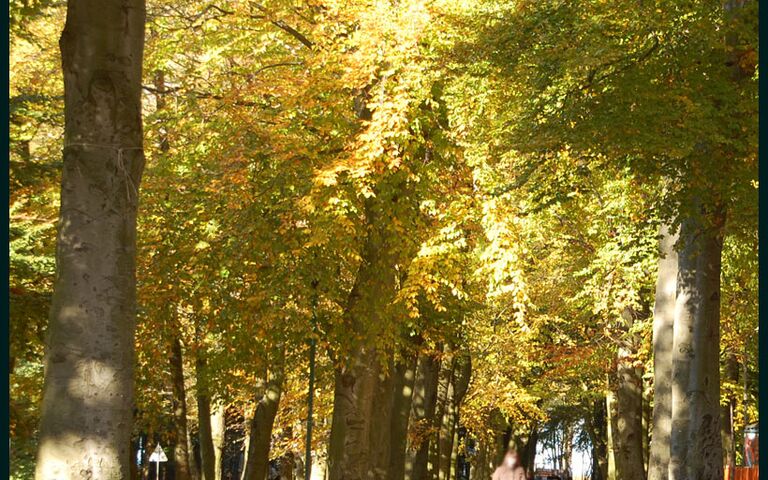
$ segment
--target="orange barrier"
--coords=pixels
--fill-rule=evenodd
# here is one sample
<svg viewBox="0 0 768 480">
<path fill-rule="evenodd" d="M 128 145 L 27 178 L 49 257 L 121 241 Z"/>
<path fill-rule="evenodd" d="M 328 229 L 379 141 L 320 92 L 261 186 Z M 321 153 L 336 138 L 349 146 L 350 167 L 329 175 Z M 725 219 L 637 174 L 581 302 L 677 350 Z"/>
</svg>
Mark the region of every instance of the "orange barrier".
<svg viewBox="0 0 768 480">
<path fill-rule="evenodd" d="M 724 476 L 724 480 L 759 480 L 759 467 L 738 467 L 734 468 L 732 473 L 730 467 L 725 467 Z"/>
</svg>

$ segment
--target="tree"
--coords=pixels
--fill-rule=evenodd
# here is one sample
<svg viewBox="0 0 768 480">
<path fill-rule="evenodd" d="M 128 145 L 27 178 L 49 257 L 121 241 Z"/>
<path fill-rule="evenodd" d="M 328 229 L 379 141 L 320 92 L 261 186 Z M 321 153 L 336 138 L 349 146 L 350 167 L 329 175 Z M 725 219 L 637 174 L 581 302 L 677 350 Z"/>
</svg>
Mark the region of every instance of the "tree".
<svg viewBox="0 0 768 480">
<path fill-rule="evenodd" d="M 65 139 L 59 231 L 57 239 L 57 275 L 51 309 L 36 478 L 47 478 L 92 476 L 107 479 L 125 478 L 129 475 L 130 439 L 133 410 L 134 333 L 136 308 L 135 273 L 136 220 L 139 185 L 144 164 L 141 107 L 141 82 L 144 36 L 144 1 L 120 2 L 73 2 L 68 5 L 67 21 L 60 41 L 65 90 Z"/>
</svg>

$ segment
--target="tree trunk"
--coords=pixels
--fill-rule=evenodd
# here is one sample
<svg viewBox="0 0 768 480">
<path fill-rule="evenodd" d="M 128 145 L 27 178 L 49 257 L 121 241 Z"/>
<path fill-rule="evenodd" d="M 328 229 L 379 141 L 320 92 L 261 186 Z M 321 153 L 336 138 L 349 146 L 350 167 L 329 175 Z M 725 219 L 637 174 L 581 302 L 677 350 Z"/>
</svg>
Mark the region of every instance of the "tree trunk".
<svg viewBox="0 0 768 480">
<path fill-rule="evenodd" d="M 567 421 L 563 426 L 563 464 L 561 469 L 568 473 L 568 477 L 573 473 L 571 468 L 573 456 L 573 433 L 574 435 L 573 426 Z"/>
<path fill-rule="evenodd" d="M 607 436 L 606 403 L 605 399 L 599 399 L 594 402 L 592 414 L 586 423 L 592 446 L 592 480 L 608 480 L 608 457 Z"/>
<path fill-rule="evenodd" d="M 395 365 L 393 394 L 394 398 L 390 430 L 390 438 L 391 450 L 388 476 L 388 480 L 403 480 L 405 476 L 406 453 L 410 414 L 416 375 L 417 355 L 409 352 Z"/>
<path fill-rule="evenodd" d="M 198 411 L 198 436 L 200 448 L 200 457 L 201 459 L 200 472 L 202 480 L 214 480 L 216 471 L 215 466 L 215 453 L 212 435 L 211 414 L 211 400 L 205 380 L 203 377 L 203 371 L 205 367 L 205 362 L 202 358 L 198 358 L 196 362 L 197 390 L 196 394 Z"/>
<path fill-rule="evenodd" d="M 652 419 L 652 393 L 649 387 L 649 380 L 644 378 L 643 381 L 642 392 L 643 390 L 642 405 L 643 412 L 642 421 L 642 438 L 643 460 L 644 471 L 647 473 L 648 469 L 650 453 L 650 438 Z"/>
<path fill-rule="evenodd" d="M 477 455 L 473 460 L 471 465 L 470 476 L 471 479 L 488 479 L 491 475 L 490 462 L 488 458 L 488 447 L 486 443 L 481 441 L 478 446 Z"/>
<path fill-rule="evenodd" d="M 613 444 L 613 452 L 617 478 L 623 480 L 645 480 L 645 475 L 643 457 L 643 432 L 642 421 L 643 413 L 642 390 L 642 370 L 635 366 L 637 343 L 635 338 L 629 338 L 618 347 L 617 369 L 615 379 L 615 399 L 611 427 L 611 432 Z M 636 314 L 630 309 L 626 309 L 622 315 L 626 322 L 627 332 L 631 329 Z"/>
<path fill-rule="evenodd" d="M 458 436 L 458 432 L 460 421 L 460 408 L 464 398 L 468 390 L 471 374 L 471 363 L 469 355 L 463 355 L 456 359 L 452 377 L 452 394 L 450 400 L 452 405 L 451 414 L 451 447 L 449 455 L 449 464 L 446 479 L 455 478 L 456 469 L 458 458 L 458 451 L 459 445 Z"/>
<path fill-rule="evenodd" d="M 183 355 L 181 342 L 177 335 L 173 337 L 171 347 L 170 364 L 172 376 L 173 408 L 174 440 L 174 471 L 176 480 L 191 480 L 192 478 L 190 463 L 190 454 L 188 447 L 187 409 L 183 367 Z"/>
<path fill-rule="evenodd" d="M 672 414 L 670 480 L 721 480 L 723 476 L 723 461 L 719 422 L 719 314 L 722 235 L 724 216 L 720 211 L 709 212 L 699 209 L 700 214 L 691 216 L 683 220 L 680 233 L 682 248 L 679 253 L 677 291 L 673 347 Z"/>
<path fill-rule="evenodd" d="M 455 366 L 455 357 L 447 345 L 443 352 L 443 359 L 440 372 L 435 419 L 435 427 L 437 431 L 436 440 L 433 445 L 430 464 L 432 468 L 430 478 L 441 480 L 449 480 L 450 472 L 450 455 L 453 438 L 453 422 L 454 418 L 453 411 L 453 382 Z"/>
<path fill-rule="evenodd" d="M 384 212 L 396 206 L 397 194 L 387 198 L 382 194 L 366 201 L 365 208 L 368 226 L 367 238 L 362 253 L 362 260 L 344 312 L 344 325 L 351 331 L 351 353 L 341 355 L 344 359 L 336 370 L 333 413 L 329 449 L 329 480 L 358 480 L 368 476 L 372 467 L 370 445 L 374 400 L 377 391 L 380 357 L 375 345 L 376 339 L 382 337 L 386 338 L 392 326 L 390 304 L 395 296 L 398 274 L 396 248 L 400 239 L 391 227 L 391 220 Z"/>
<path fill-rule="evenodd" d="M 61 202 L 57 243 L 57 272 L 50 314 L 36 471 L 37 479 L 74 478 L 122 479 L 130 475 L 130 447 L 133 413 L 134 340 L 136 303 L 135 255 L 138 189 L 144 164 L 142 145 L 141 90 L 145 13 L 144 0 L 84 0 L 67 4 L 67 20 L 60 40 L 65 96 L 65 123 Z"/>
<path fill-rule="evenodd" d="M 379 361 L 376 349 L 368 348 L 356 352 L 349 362 L 349 367 L 337 370 L 334 393 L 334 406 L 329 449 L 329 480 L 356 480 L 364 478 L 367 474 L 370 461 L 369 443 L 373 401 L 377 385 L 376 367 L 375 363 Z"/>
<path fill-rule="evenodd" d="M 666 480 L 669 473 L 671 419 L 671 396 L 673 331 L 677 282 L 678 258 L 675 248 L 678 233 L 670 231 L 669 224 L 661 226 L 660 237 L 660 248 L 654 310 L 653 333 L 654 399 L 652 427 L 648 475 L 648 480 Z"/>
<path fill-rule="evenodd" d="M 615 453 L 614 449 L 615 423 L 615 418 L 616 414 L 615 410 L 616 406 L 615 394 L 609 389 L 606 393 L 606 397 L 605 401 L 606 405 L 606 423 L 607 469 L 606 476 L 607 480 L 622 480 L 617 478 Z"/>
<path fill-rule="evenodd" d="M 735 406 L 735 398 L 730 394 L 727 404 L 721 406 L 721 433 L 723 448 L 724 460 L 724 464 L 730 467 L 728 472 L 733 472 L 736 464 L 733 413 Z M 729 382 L 734 385 L 738 383 L 739 379 L 739 365 L 734 354 L 729 354 L 726 358 L 724 372 Z"/>
<path fill-rule="evenodd" d="M 260 385 L 257 391 L 257 405 L 249 426 L 248 448 L 243 476 L 243 480 L 265 480 L 269 464 L 269 454 L 274 422 L 278 411 L 284 379 L 285 359 L 283 350 L 272 364 L 272 369 L 268 374 L 267 382 Z"/>
<path fill-rule="evenodd" d="M 408 445 L 405 467 L 405 478 L 409 480 L 426 480 L 431 433 L 433 426 L 432 422 L 435 414 L 440 367 L 440 361 L 431 355 L 423 354 L 419 357 L 412 403 L 412 408 L 409 429 L 412 432 L 410 436 L 415 440 Z"/>
<path fill-rule="evenodd" d="M 371 420 L 369 453 L 371 454 L 368 478 L 376 480 L 387 479 L 391 447 L 391 427 L 394 398 L 393 392 L 394 384 L 394 359 L 391 355 L 386 369 L 379 365 L 378 379 L 374 396 L 372 410 L 375 414 Z"/>
<path fill-rule="evenodd" d="M 526 469 L 526 473 L 532 476 L 534 470 L 536 455 L 536 448 L 538 440 L 538 425 L 534 423 L 524 444 L 519 447 L 518 451 L 522 465 Z"/>
<path fill-rule="evenodd" d="M 211 437 L 214 453 L 214 478 L 217 480 L 222 480 L 222 460 L 225 444 L 224 444 L 226 429 L 226 409 L 224 403 L 218 402 L 212 407 L 211 418 Z"/>
</svg>

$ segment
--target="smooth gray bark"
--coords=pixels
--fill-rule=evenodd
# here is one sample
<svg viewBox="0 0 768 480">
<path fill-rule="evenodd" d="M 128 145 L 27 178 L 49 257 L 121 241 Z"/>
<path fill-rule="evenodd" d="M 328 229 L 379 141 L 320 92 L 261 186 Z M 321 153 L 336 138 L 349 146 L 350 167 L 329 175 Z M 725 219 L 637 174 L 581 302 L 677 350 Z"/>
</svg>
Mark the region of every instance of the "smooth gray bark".
<svg viewBox="0 0 768 480">
<path fill-rule="evenodd" d="M 226 428 L 226 410 L 224 405 L 220 402 L 216 402 L 212 407 L 211 418 L 211 440 L 213 445 L 214 457 L 214 478 L 217 480 L 222 480 L 222 461 Z"/>
<path fill-rule="evenodd" d="M 138 191 L 144 164 L 141 110 L 141 86 L 145 17 L 144 0 L 81 0 L 68 2 L 66 23 L 60 41 L 65 97 L 65 123 L 61 202 L 57 243 L 57 270 L 49 322 L 36 476 L 40 480 L 62 478 L 124 479 L 130 475 L 130 444 L 133 413 L 134 341 L 136 305 L 135 268 Z"/>
<path fill-rule="evenodd" d="M 719 327 L 720 285 L 723 213 L 699 208 L 697 213 L 683 220 L 680 232 L 681 247 L 678 260 L 678 276 L 673 348 L 671 455 L 669 473 L 670 480 L 721 480 L 723 476 L 723 460 L 719 421 Z"/>
<path fill-rule="evenodd" d="M 672 353 L 678 266 L 678 259 L 675 247 L 677 240 L 677 232 L 671 232 L 669 225 L 663 224 L 660 230 L 659 258 L 654 309 L 653 334 L 654 396 L 653 415 L 648 474 L 648 480 L 667 480 L 669 468 L 671 421 L 671 388 L 673 357 Z"/>
</svg>

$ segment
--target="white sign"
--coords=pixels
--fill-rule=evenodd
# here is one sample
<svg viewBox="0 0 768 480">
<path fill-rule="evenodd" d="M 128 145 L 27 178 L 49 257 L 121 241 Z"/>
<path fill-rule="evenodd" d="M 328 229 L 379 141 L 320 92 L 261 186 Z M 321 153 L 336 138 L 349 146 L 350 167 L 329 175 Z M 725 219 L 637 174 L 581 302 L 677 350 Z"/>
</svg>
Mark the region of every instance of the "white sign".
<svg viewBox="0 0 768 480">
<path fill-rule="evenodd" d="M 149 462 L 167 462 L 168 459 L 159 442 L 149 459 Z"/>
</svg>

